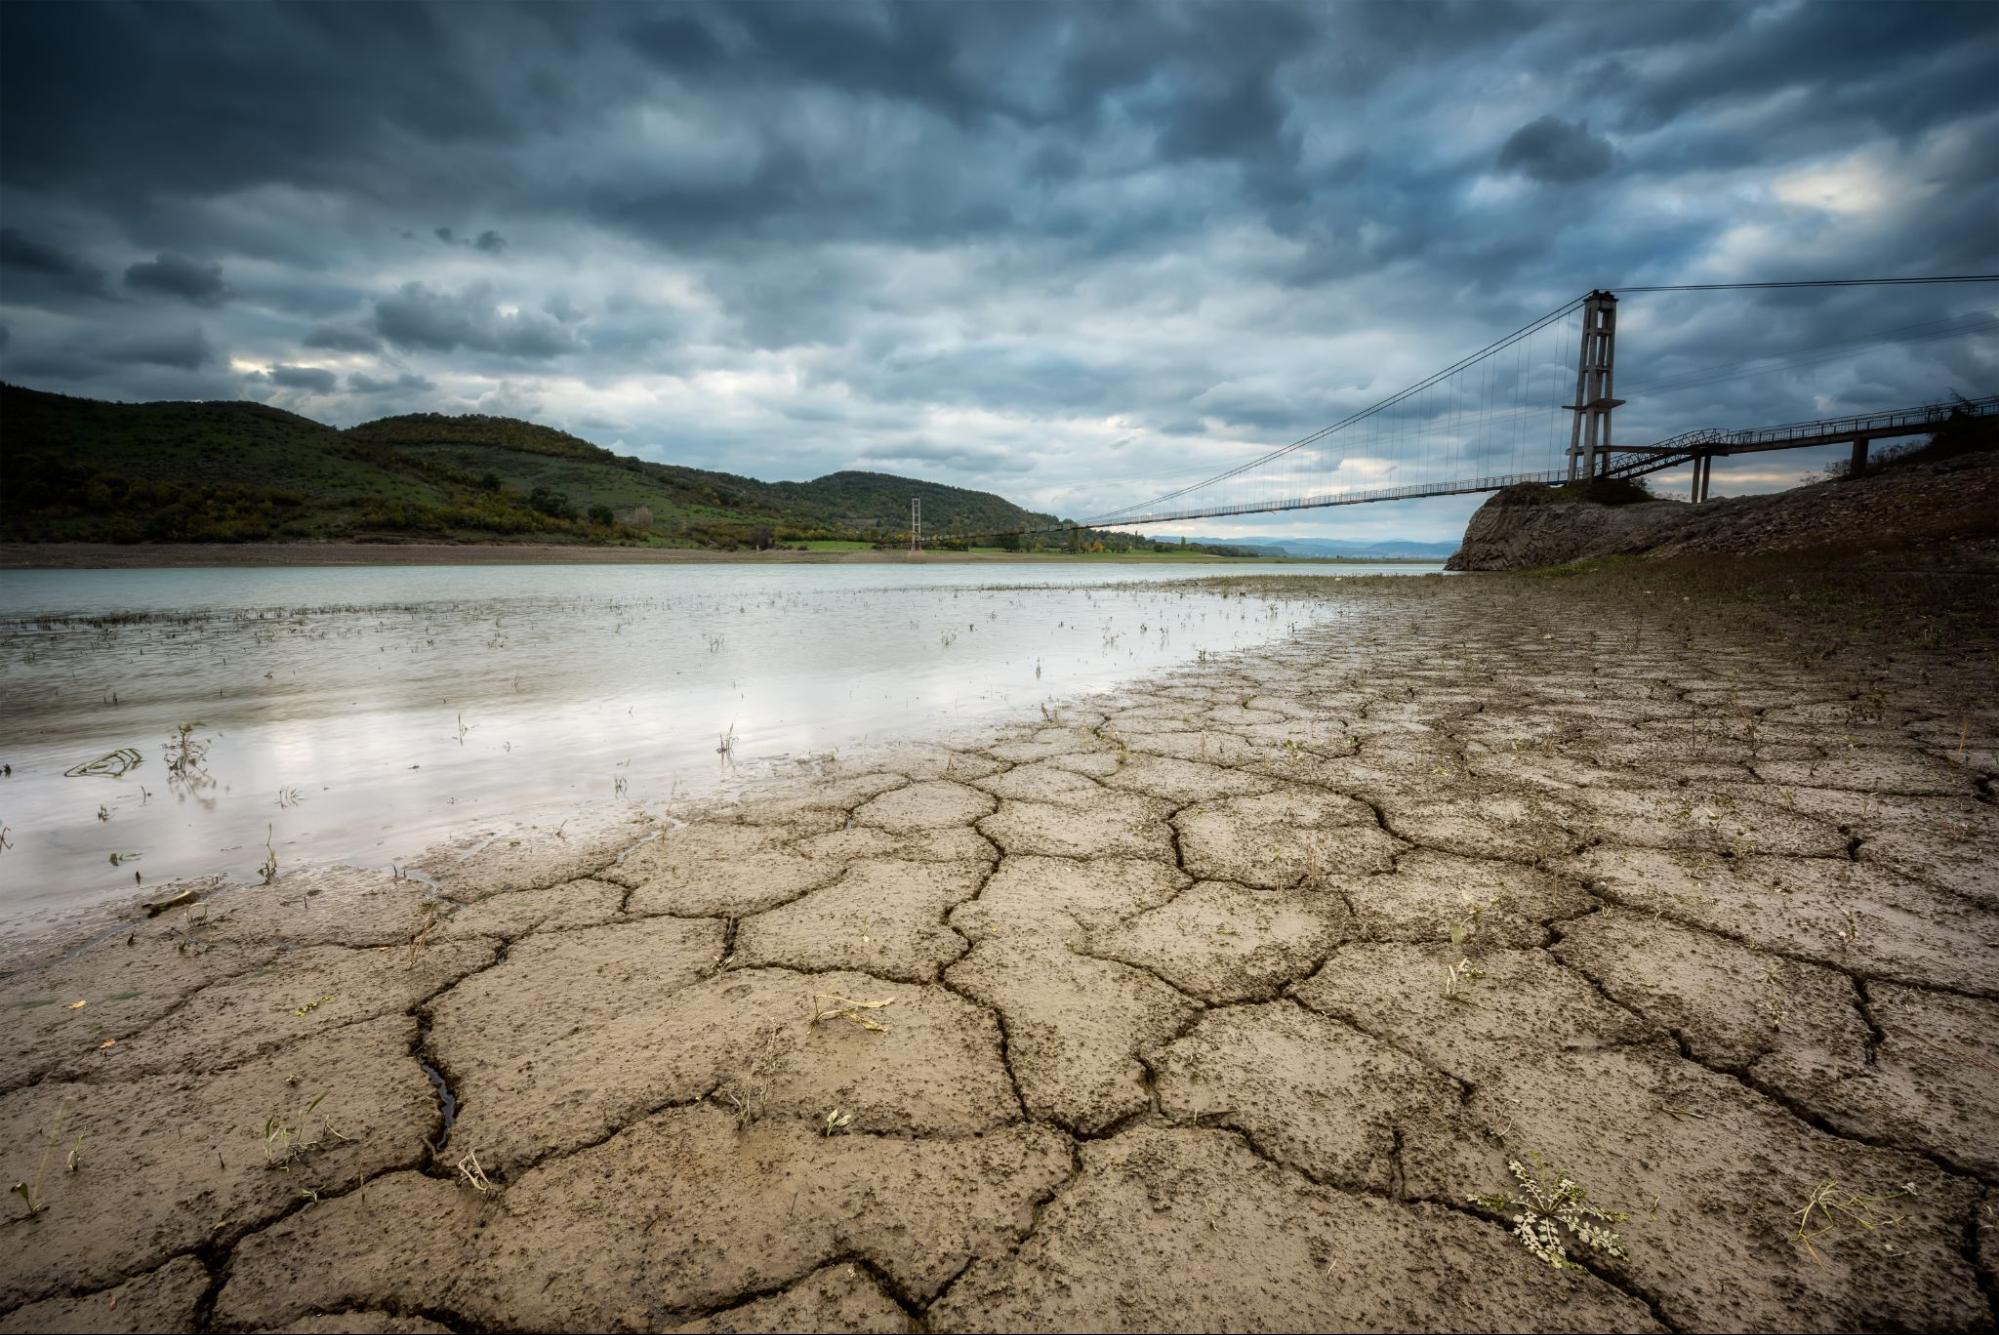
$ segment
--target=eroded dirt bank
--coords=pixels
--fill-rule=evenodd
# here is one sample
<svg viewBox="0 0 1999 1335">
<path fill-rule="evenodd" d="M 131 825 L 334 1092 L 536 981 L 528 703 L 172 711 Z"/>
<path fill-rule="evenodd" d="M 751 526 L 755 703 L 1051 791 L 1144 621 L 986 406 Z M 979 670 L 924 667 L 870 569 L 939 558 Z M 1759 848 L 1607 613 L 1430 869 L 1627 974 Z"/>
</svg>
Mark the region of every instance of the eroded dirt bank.
<svg viewBox="0 0 1999 1335">
<path fill-rule="evenodd" d="M 1990 1329 L 1999 1246 L 1999 733 L 1988 622 L 1978 612 L 1859 632 L 1822 591 L 1710 622 L 1668 581 L 1588 601 L 1576 580 L 1370 580 L 1348 616 L 1275 648 L 1212 662 L 979 737 L 856 757 L 730 807 L 442 848 L 409 879 L 337 868 L 233 890 L 26 962 L 0 982 L 11 1038 L 0 1058 L 0 1173 L 30 1184 L 0 1229 L 0 1329 L 1154 1329 Z M 1513 1160 L 1550 1191 L 1564 1174 L 1621 1220 L 1617 1255 L 1556 1232 L 1582 1269 L 1553 1269 L 1514 1237 Z"/>
<path fill-rule="evenodd" d="M 1877 475 L 1808 485 L 1780 492 L 1719 498 L 1693 506 L 1674 499 L 1616 506 L 1562 501 L 1540 483 L 1511 487 L 1492 495 L 1471 518 L 1461 549 L 1446 564 L 1451 571 L 1517 571 L 1612 555 L 1787 551 L 1840 543 L 1858 546 L 1880 542 L 1888 534 L 1897 546 L 1927 537 L 1981 548 L 1986 572 L 1999 570 L 1992 558 L 1999 533 L 1999 452 L 1989 451 L 1927 463 L 1906 465 Z"/>
</svg>

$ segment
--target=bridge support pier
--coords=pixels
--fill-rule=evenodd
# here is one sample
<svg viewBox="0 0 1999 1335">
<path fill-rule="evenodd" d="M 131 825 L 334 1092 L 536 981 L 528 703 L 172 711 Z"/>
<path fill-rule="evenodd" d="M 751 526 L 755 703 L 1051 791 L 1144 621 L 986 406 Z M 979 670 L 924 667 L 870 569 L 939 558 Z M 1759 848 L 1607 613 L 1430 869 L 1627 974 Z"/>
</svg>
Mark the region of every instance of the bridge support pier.
<svg viewBox="0 0 1999 1335">
<path fill-rule="evenodd" d="M 1865 436 L 1857 439 L 1852 443 L 1850 460 L 1847 476 L 1852 479 L 1861 476 L 1865 471 L 1868 457 L 1869 441 Z"/>
<path fill-rule="evenodd" d="M 1613 397 L 1614 347 L 1617 297 L 1608 291 L 1594 290 L 1584 300 L 1582 330 L 1575 404 L 1567 405 L 1574 414 L 1567 468 L 1568 481 L 1608 475 L 1611 452 L 1611 412 L 1624 401 Z"/>
<path fill-rule="evenodd" d="M 1693 457 L 1690 491 L 1690 502 L 1696 504 L 1703 503 L 1708 499 L 1711 477 L 1712 454 L 1701 454 Z"/>
</svg>

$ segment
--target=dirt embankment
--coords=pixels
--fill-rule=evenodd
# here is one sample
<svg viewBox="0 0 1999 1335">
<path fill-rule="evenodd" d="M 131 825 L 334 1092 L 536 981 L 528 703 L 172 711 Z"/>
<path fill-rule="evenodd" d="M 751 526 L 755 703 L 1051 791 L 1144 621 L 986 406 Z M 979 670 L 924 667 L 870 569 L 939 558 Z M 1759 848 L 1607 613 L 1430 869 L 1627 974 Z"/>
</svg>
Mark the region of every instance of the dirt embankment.
<svg viewBox="0 0 1999 1335">
<path fill-rule="evenodd" d="M 1990 1330 L 1999 1262 L 1999 728 L 1986 623 L 1944 616 L 1962 578 L 1925 603 L 1930 635 L 1861 613 L 1851 597 L 1718 607 L 1647 563 L 1637 599 L 1631 566 L 1565 580 L 1383 580 L 1341 585 L 1342 615 L 1283 644 L 1205 662 L 973 738 L 843 757 L 790 785 L 662 823 L 630 811 L 553 836 L 469 837 L 396 875 L 340 868 L 296 873 L 9 963 L 0 981 L 0 1180 L 24 1183 L 0 1219 L 0 1331 L 31 1330 L 1891 1329 Z M 1889 610 L 1910 605 L 1908 576 L 1874 576 Z"/>
<path fill-rule="evenodd" d="M 1697 506 L 1674 500 L 1611 506 L 1556 497 L 1547 486 L 1526 484 L 1497 492 L 1471 518 L 1462 547 L 1446 564 L 1450 570 L 1487 571 L 1532 569 L 1615 555 L 1777 551 L 1841 544 L 1900 546 L 1925 543 L 1941 534 L 1969 544 L 1983 565 L 1999 558 L 1999 452 L 1905 467 L 1859 480 L 1815 484 L 1780 493 L 1715 500 Z"/>
</svg>

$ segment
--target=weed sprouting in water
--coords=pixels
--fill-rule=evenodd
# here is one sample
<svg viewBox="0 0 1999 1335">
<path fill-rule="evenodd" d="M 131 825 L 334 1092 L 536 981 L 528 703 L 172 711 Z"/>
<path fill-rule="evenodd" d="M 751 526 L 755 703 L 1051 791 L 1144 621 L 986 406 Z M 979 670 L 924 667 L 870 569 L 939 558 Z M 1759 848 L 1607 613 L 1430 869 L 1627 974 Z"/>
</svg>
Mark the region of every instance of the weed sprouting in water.
<svg viewBox="0 0 1999 1335">
<path fill-rule="evenodd" d="M 212 787 L 214 780 L 206 770 L 206 759 L 211 739 L 195 737 L 195 730 L 203 726 L 199 721 L 179 723 L 165 747 L 165 758 L 169 775 L 169 784 L 185 794 Z"/>
<path fill-rule="evenodd" d="M 259 868 L 259 872 L 262 878 L 262 884 L 268 886 L 274 882 L 278 873 L 278 861 L 276 857 L 272 840 L 272 828 L 267 822 L 266 858 Z"/>
</svg>

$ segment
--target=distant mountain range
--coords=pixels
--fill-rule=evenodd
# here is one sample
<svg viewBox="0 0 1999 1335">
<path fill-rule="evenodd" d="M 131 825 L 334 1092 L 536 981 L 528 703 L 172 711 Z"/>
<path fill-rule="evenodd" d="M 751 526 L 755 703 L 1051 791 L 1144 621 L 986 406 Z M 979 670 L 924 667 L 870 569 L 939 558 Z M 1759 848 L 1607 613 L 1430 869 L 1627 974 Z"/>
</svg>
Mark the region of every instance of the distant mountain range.
<svg viewBox="0 0 1999 1335">
<path fill-rule="evenodd" d="M 110 403 L 0 384 L 0 541 L 153 542 L 515 540 L 736 548 L 795 543 L 905 541 L 911 498 L 921 499 L 925 536 L 939 546 L 964 545 L 969 537 L 1029 530 L 1027 537 L 992 539 L 1009 550 L 1211 550 L 1220 554 L 1443 558 L 1456 544 L 1279 539 L 1254 544 L 1094 530 L 1049 535 L 1057 517 L 1028 510 L 994 494 L 879 473 L 843 470 L 806 482 L 775 482 L 622 456 L 558 429 L 502 416 L 415 413 L 339 429 L 287 411 L 249 401 Z"/>
<path fill-rule="evenodd" d="M 1206 544 L 1225 544 L 1253 550 L 1262 555 L 1304 557 L 1345 557 L 1375 559 L 1406 559 L 1443 560 L 1455 552 L 1459 544 L 1455 541 L 1421 541 L 1394 539 L 1371 542 L 1350 540 L 1294 538 L 1261 539 L 1190 537 L 1188 541 Z"/>
</svg>

